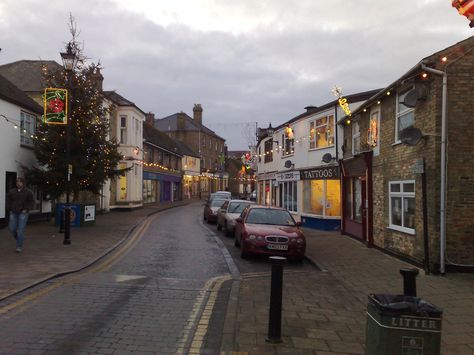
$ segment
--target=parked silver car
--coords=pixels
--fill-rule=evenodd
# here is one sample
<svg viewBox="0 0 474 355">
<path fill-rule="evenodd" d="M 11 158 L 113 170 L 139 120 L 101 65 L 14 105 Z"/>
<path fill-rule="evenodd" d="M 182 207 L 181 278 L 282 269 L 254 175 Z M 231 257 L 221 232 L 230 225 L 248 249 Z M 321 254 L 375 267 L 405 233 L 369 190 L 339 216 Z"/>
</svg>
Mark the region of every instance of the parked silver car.
<svg viewBox="0 0 474 355">
<path fill-rule="evenodd" d="M 255 202 L 246 200 L 241 200 L 235 199 L 233 200 L 229 200 L 224 202 L 217 212 L 217 229 L 221 230 L 223 227 L 226 235 L 233 235 L 234 230 L 236 222 L 235 221 L 240 215 L 243 210 L 250 204 L 255 204 Z"/>
</svg>

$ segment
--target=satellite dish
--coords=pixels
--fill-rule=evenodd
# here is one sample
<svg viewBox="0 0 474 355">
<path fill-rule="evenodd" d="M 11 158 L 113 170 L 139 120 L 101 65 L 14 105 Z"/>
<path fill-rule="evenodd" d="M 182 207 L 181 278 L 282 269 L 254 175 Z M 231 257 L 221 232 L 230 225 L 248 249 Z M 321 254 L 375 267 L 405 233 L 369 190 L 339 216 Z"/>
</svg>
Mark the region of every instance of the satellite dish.
<svg viewBox="0 0 474 355">
<path fill-rule="evenodd" d="M 327 153 L 323 155 L 322 160 L 324 163 L 328 163 L 331 162 L 331 161 L 333 158 L 331 154 L 332 153 Z"/>
<path fill-rule="evenodd" d="M 286 160 L 284 164 L 285 168 L 291 168 L 293 164 L 291 161 L 292 160 Z"/>
<path fill-rule="evenodd" d="M 399 137 L 402 143 L 412 146 L 414 146 L 420 141 L 423 136 L 420 130 L 420 129 L 413 127 L 407 127 L 401 131 Z"/>
<path fill-rule="evenodd" d="M 407 107 L 412 108 L 414 108 L 415 107 L 418 100 L 418 93 L 415 91 L 417 90 L 412 90 L 404 97 L 404 101 L 401 103 Z"/>
</svg>

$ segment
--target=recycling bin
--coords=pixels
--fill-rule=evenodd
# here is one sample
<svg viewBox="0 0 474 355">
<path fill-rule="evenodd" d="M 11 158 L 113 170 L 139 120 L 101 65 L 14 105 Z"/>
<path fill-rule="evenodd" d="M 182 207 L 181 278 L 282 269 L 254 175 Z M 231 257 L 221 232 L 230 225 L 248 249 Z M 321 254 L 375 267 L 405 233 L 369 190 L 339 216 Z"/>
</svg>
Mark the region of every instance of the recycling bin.
<svg viewBox="0 0 474 355">
<path fill-rule="evenodd" d="M 79 227 L 81 224 L 81 216 L 82 208 L 80 204 L 69 204 L 70 208 L 70 226 L 73 227 Z M 67 204 L 62 203 L 58 204 L 57 205 L 55 216 L 55 224 L 61 226 L 63 225 L 64 221 L 64 213 L 65 205 Z"/>
<path fill-rule="evenodd" d="M 390 355 L 401 354 L 405 355 L 440 354 L 442 315 L 442 310 L 421 298 L 403 295 L 369 294 L 368 299 L 366 335 L 366 354 L 378 354 Z"/>
</svg>

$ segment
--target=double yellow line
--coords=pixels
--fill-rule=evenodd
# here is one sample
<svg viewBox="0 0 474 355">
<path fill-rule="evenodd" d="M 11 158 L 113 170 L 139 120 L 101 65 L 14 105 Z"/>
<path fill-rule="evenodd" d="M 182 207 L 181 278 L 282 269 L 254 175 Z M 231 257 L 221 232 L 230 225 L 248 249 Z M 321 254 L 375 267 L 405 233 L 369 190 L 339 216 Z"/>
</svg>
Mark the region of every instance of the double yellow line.
<svg viewBox="0 0 474 355">
<path fill-rule="evenodd" d="M 32 302 L 58 288 L 67 284 L 70 284 L 87 275 L 94 273 L 102 272 L 109 268 L 135 246 L 145 233 L 152 221 L 154 217 L 149 217 L 137 229 L 124 245 L 119 246 L 118 250 L 111 253 L 114 253 L 103 262 L 85 271 L 65 277 L 51 285 L 39 290 L 33 292 L 6 306 L 0 307 L 0 315 L 4 314 L 10 311 L 18 309 L 20 311 L 26 308 L 30 302 Z"/>
</svg>

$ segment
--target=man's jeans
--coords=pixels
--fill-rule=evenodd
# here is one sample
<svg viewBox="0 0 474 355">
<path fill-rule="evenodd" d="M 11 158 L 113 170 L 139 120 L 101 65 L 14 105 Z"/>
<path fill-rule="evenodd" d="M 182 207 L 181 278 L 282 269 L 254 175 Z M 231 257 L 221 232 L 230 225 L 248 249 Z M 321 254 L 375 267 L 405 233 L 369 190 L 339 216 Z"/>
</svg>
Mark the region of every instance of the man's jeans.
<svg viewBox="0 0 474 355">
<path fill-rule="evenodd" d="M 17 213 L 10 212 L 9 220 L 9 224 L 8 228 L 13 235 L 16 240 L 16 248 L 23 248 L 24 232 L 27 223 L 28 217 L 28 212 L 22 213 L 17 214 Z"/>
</svg>

